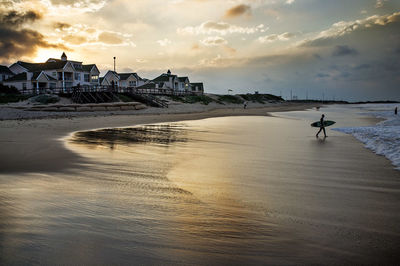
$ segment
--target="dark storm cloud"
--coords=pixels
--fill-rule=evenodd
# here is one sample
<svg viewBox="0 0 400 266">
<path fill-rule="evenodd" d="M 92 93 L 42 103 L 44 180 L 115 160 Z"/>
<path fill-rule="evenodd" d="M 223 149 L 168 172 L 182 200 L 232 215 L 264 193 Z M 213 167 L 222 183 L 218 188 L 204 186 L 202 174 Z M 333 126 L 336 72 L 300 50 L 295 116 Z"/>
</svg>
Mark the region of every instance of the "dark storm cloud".
<svg viewBox="0 0 400 266">
<path fill-rule="evenodd" d="M 12 10 L 5 14 L 1 14 L 0 17 L 0 23 L 2 26 L 17 27 L 22 25 L 26 23 L 32 22 L 36 20 L 41 19 L 42 15 L 39 13 L 35 11 L 28 11 L 24 13 L 19 12 Z"/>
<path fill-rule="evenodd" d="M 350 55 L 353 56 L 358 54 L 357 50 L 346 45 L 336 45 L 332 53 L 332 56 L 346 56 Z"/>
<path fill-rule="evenodd" d="M 246 14 L 248 15 L 251 14 L 251 8 L 249 5 L 241 4 L 236 6 L 235 6 L 227 10 L 225 14 L 225 17 L 230 18 L 240 16 Z"/>
<path fill-rule="evenodd" d="M 7 59 L 26 55 L 30 55 L 34 54 L 37 49 L 41 47 L 46 48 L 62 48 L 66 50 L 68 49 L 65 46 L 57 44 L 52 44 L 47 42 L 42 34 L 36 31 L 31 30 L 27 29 L 15 30 L 7 28 L 0 27 L 0 37 L 1 35 L 0 44 L 0 58 Z"/>
<path fill-rule="evenodd" d="M 23 28 L 24 24 L 32 23 L 42 18 L 41 14 L 35 11 L 19 12 L 11 10 L 0 15 L 0 59 L 6 59 L 15 58 L 26 55 L 31 55 L 35 53 L 37 49 L 41 47 L 46 48 L 62 48 L 67 50 L 65 46 L 57 44 L 48 43 L 43 35 L 37 31 Z"/>
</svg>

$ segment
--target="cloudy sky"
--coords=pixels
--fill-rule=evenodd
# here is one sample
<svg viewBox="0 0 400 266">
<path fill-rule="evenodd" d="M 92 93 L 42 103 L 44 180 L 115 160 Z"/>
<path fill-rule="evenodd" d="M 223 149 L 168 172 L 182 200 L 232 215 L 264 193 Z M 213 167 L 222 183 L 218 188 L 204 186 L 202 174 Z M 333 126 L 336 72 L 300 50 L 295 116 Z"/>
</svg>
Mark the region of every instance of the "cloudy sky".
<svg viewBox="0 0 400 266">
<path fill-rule="evenodd" d="M 64 50 L 70 59 L 96 64 L 103 74 L 113 67 L 113 56 L 117 56 L 117 72 L 133 71 L 146 78 L 153 78 L 169 69 L 174 73 L 189 76 L 192 82 L 203 81 L 207 92 L 224 93 L 230 88 L 236 93 L 260 91 L 289 97 L 290 93 L 299 97 L 354 100 L 400 100 L 400 1 L 395 0 L 216 0 L 26 0 L 0 0 L 0 64 L 8 65 L 18 60 L 41 62 L 50 57 L 59 57 Z"/>
</svg>

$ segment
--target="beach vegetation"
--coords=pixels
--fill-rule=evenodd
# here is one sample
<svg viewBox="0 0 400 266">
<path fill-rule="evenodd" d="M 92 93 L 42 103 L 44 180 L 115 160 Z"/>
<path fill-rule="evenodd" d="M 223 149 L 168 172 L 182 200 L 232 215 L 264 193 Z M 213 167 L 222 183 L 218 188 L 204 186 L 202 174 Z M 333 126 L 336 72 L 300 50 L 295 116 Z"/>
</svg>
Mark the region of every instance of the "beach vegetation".
<svg viewBox="0 0 400 266">
<path fill-rule="evenodd" d="M 282 97 L 273 95 L 271 94 L 240 94 L 239 96 L 243 98 L 244 100 L 254 102 L 254 103 L 256 102 L 264 104 L 266 102 L 279 102 L 284 101 Z"/>
<path fill-rule="evenodd" d="M 132 102 L 135 100 L 133 99 L 127 95 L 123 94 L 119 94 L 117 95 L 119 99 L 123 102 Z"/>
<path fill-rule="evenodd" d="M 221 102 L 237 104 L 241 104 L 245 102 L 244 101 L 241 97 L 234 95 L 221 95 L 218 97 L 218 101 Z"/>
<path fill-rule="evenodd" d="M 47 104 L 57 103 L 60 99 L 59 97 L 55 95 L 44 94 L 42 95 L 35 96 L 30 98 L 30 101 L 34 103 Z"/>
<path fill-rule="evenodd" d="M 173 95 L 168 97 L 170 98 L 170 99 L 177 102 L 188 103 L 192 104 L 193 103 L 200 103 L 206 105 L 214 101 L 211 97 L 204 95 L 189 95 L 181 96 Z"/>
<path fill-rule="evenodd" d="M 23 101 L 32 96 L 30 95 L 22 95 L 18 90 L 18 89 L 12 86 L 10 87 L 0 84 L 0 103 L 3 104 L 16 102 Z"/>
</svg>

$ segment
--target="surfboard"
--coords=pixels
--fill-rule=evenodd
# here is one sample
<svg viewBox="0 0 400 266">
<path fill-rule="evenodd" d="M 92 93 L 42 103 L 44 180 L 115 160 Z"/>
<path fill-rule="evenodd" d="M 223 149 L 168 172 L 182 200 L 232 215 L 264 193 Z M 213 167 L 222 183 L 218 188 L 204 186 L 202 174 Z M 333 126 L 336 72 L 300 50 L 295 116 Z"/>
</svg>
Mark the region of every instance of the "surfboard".
<svg viewBox="0 0 400 266">
<path fill-rule="evenodd" d="M 324 127 L 327 127 L 332 125 L 336 123 L 335 121 L 326 120 L 325 122 L 324 120 Z M 318 121 L 313 123 L 312 122 L 311 127 L 319 127 L 321 126 L 320 121 Z"/>
</svg>

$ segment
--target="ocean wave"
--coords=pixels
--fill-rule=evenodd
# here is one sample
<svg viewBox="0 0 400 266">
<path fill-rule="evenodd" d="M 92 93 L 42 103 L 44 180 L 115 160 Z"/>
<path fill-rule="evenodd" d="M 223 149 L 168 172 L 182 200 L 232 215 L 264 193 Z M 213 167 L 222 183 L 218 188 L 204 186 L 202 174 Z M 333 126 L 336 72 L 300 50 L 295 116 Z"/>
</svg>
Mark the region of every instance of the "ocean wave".
<svg viewBox="0 0 400 266">
<path fill-rule="evenodd" d="M 384 119 L 384 120 L 373 126 L 337 128 L 332 129 L 334 130 L 352 135 L 358 140 L 365 144 L 365 147 L 373 151 L 378 155 L 382 155 L 389 159 L 398 170 L 400 170 L 400 115 L 395 115 L 394 112 L 395 105 L 366 105 L 363 109 L 366 115 Z"/>
</svg>

